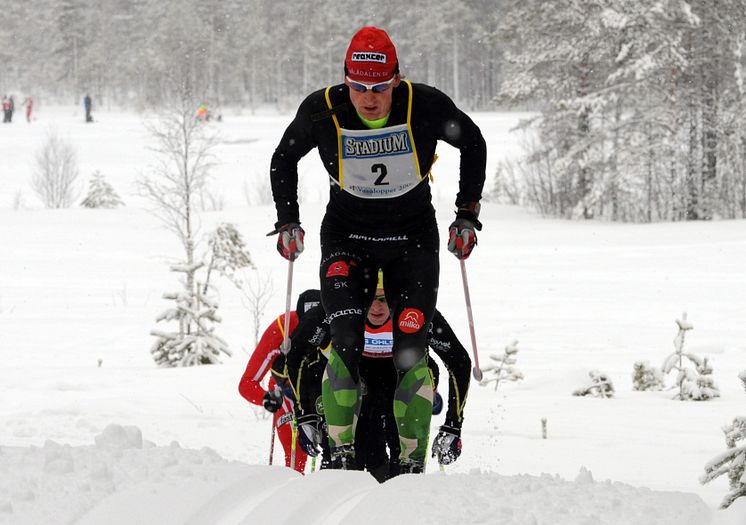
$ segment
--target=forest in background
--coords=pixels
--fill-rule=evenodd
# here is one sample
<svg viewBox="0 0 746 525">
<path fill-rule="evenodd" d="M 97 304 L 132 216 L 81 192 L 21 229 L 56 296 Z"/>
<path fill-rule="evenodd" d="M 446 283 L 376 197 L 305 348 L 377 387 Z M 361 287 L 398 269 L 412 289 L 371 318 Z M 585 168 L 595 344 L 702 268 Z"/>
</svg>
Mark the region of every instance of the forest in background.
<svg viewBox="0 0 746 525">
<path fill-rule="evenodd" d="M 501 164 L 488 197 L 530 206 L 549 216 L 643 222 L 746 217 L 746 135 L 741 124 L 746 116 L 745 80 L 746 0 L 555 0 L 465 0 L 399 2 L 371 0 L 362 4 L 327 0 L 315 2 L 274 2 L 267 0 L 1 0 L 0 19 L 0 91 L 31 94 L 38 100 L 79 104 L 83 93 L 90 92 L 99 106 L 114 105 L 141 110 L 162 105 L 174 80 L 188 85 L 195 98 L 219 110 L 226 105 L 254 109 L 264 106 L 291 112 L 305 94 L 342 80 L 343 56 L 351 35 L 361 26 L 371 24 L 386 28 L 397 46 L 403 75 L 440 88 L 466 110 L 533 109 L 537 115 L 526 123 L 525 157 Z"/>
<path fill-rule="evenodd" d="M 30 0 L 23 2 L 0 0 L 0 62 L 3 66 L 0 91 L 20 90 L 75 104 L 88 91 L 98 103 L 147 107 L 160 104 L 166 95 L 170 76 L 188 80 L 195 94 L 215 107 L 228 106 L 256 107 L 269 104 L 283 110 L 292 108 L 309 92 L 343 80 L 344 54 L 354 31 L 367 24 L 386 28 L 397 46 L 403 74 L 414 80 L 436 85 L 472 109 L 493 107 L 499 71 L 499 48 L 494 41 L 498 18 L 496 1 L 436 2 L 417 0 L 408 3 L 374 0 L 358 3 L 324 0 L 308 2 L 257 0 Z"/>
<path fill-rule="evenodd" d="M 744 58 L 746 39 L 746 0 L 657 0 L 649 2 L 630 0 L 519 0 L 511 0 L 497 30 L 510 65 L 505 68 L 500 95 L 505 102 L 541 101 L 541 113 L 527 127 L 533 131 L 526 146 L 527 157 L 516 163 L 504 164 L 498 176 L 498 192 L 514 202 L 531 204 L 546 215 L 574 218 L 601 218 L 618 221 L 707 220 L 717 218 L 746 218 L 746 156 Z"/>
</svg>

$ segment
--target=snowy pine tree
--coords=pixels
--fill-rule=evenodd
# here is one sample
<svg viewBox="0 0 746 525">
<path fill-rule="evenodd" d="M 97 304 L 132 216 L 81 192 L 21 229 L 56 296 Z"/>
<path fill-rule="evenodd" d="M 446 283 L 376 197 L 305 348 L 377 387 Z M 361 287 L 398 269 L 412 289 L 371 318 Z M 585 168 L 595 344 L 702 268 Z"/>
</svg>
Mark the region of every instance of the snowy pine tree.
<svg viewBox="0 0 746 525">
<path fill-rule="evenodd" d="M 723 427 L 727 450 L 710 460 L 705 466 L 705 472 L 700 478 L 700 482 L 705 484 L 722 475 L 727 474 L 731 491 L 727 493 L 720 506 L 724 509 L 729 507 L 737 498 L 746 496 L 746 417 L 736 417 L 731 424 Z M 746 369 L 738 375 L 746 390 Z"/>
<path fill-rule="evenodd" d="M 603 217 L 625 221 L 688 220 L 712 219 L 719 216 L 742 217 L 746 215 L 746 183 L 743 176 L 744 132 L 736 122 L 742 122 L 746 100 L 743 72 L 744 32 L 731 29 L 743 26 L 746 12 L 744 0 L 722 2 L 713 0 L 659 0 L 654 3 L 560 0 L 551 3 L 538 0 L 512 0 L 503 15 L 496 35 L 504 43 L 507 62 L 500 98 L 512 104 L 539 104 L 540 114 L 527 123 L 537 139 L 527 152 L 524 185 L 523 198 L 545 213 L 567 217 Z"/>
<path fill-rule="evenodd" d="M 633 390 L 640 391 L 662 390 L 664 386 L 664 379 L 661 370 L 652 366 L 646 361 L 636 361 L 633 366 Z"/>
<path fill-rule="evenodd" d="M 243 268 L 254 268 L 251 257 L 246 247 L 244 239 L 234 225 L 230 223 L 223 223 L 209 236 L 208 243 L 210 250 L 209 263 L 207 273 L 207 281 L 213 269 L 230 281 L 237 287 L 241 289 L 246 285 L 238 272 Z"/>
<path fill-rule="evenodd" d="M 196 289 L 186 289 L 182 292 L 164 294 L 164 299 L 176 301 L 176 305 L 163 312 L 156 321 L 179 321 L 179 330 L 173 332 L 151 331 L 158 339 L 151 349 L 155 362 L 162 366 L 189 366 L 197 364 L 208 364 L 218 362 L 221 353 L 231 355 L 226 342 L 214 333 L 214 328 L 209 324 L 220 322 L 221 318 L 217 314 L 218 304 L 211 280 L 213 270 L 242 290 L 245 283 L 237 274 L 241 269 L 253 268 L 250 254 L 240 233 L 232 223 L 222 223 L 208 238 L 208 252 L 202 259 L 209 261 L 206 266 L 202 261 L 192 265 L 175 265 L 170 270 L 185 273 L 184 283 L 195 283 Z M 201 280 L 202 270 L 205 274 Z"/>
<path fill-rule="evenodd" d="M 687 321 L 687 315 L 685 311 L 681 319 L 676 321 L 679 330 L 674 340 L 675 351 L 666 358 L 662 366 L 662 372 L 665 376 L 673 370 L 677 370 L 676 385 L 680 390 L 673 399 L 684 400 L 707 400 L 720 396 L 719 390 L 715 384 L 712 375 L 713 370 L 707 358 L 702 358 L 694 354 L 683 352 L 686 332 L 693 329 L 693 325 Z M 687 366 L 685 359 L 695 366 L 694 368 Z"/>
<path fill-rule="evenodd" d="M 494 354 L 490 355 L 490 359 L 496 363 L 482 368 L 483 379 L 479 382 L 480 386 L 486 386 L 491 383 L 494 383 L 494 390 L 497 390 L 501 381 L 517 381 L 524 378 L 523 374 L 514 368 L 517 359 L 516 355 L 518 351 L 517 344 L 517 340 L 505 347 L 503 356 L 499 356 Z"/>
<path fill-rule="evenodd" d="M 173 306 L 163 312 L 156 318 L 156 322 L 167 321 L 178 321 L 178 329 L 170 332 L 155 330 L 150 331 L 157 339 L 150 350 L 157 365 L 166 367 L 189 366 L 218 363 L 220 354 L 232 355 L 226 342 L 215 334 L 212 324 L 222 322 L 217 312 L 219 304 L 216 299 L 202 291 L 208 285 L 200 286 L 196 276 L 197 271 L 205 265 L 201 261 L 190 265 L 185 264 L 172 266 L 171 271 L 185 274 L 183 281 L 185 285 L 183 290 L 164 294 L 162 298 L 176 302 Z M 196 287 L 190 287 L 187 283 L 194 283 Z"/>
<path fill-rule="evenodd" d="M 106 181 L 103 175 L 100 171 L 96 170 L 93 174 L 89 184 L 88 192 L 85 198 L 81 203 L 81 206 L 89 208 L 105 208 L 109 209 L 118 207 L 124 205 L 120 197 L 110 184 Z"/>
<path fill-rule="evenodd" d="M 588 396 L 606 398 L 613 398 L 615 391 L 613 384 L 606 374 L 596 370 L 590 370 L 589 375 L 591 381 L 588 385 L 578 389 L 573 392 L 573 396 Z"/>
</svg>

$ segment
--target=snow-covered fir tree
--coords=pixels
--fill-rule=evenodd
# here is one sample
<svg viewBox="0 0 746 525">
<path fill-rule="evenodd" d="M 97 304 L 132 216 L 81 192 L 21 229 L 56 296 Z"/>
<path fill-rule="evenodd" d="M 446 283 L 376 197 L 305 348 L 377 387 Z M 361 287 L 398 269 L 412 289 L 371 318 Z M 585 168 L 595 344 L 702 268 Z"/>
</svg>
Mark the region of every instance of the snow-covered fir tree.
<svg viewBox="0 0 746 525">
<path fill-rule="evenodd" d="M 517 381 L 524 378 L 523 374 L 514 367 L 517 359 L 518 346 L 518 341 L 516 340 L 509 345 L 505 347 L 503 355 L 490 354 L 490 359 L 493 363 L 481 368 L 483 375 L 483 379 L 479 382 L 480 386 L 486 386 L 494 382 L 494 390 L 497 390 L 501 381 Z"/>
<path fill-rule="evenodd" d="M 208 240 L 210 251 L 208 269 L 208 280 L 213 269 L 230 281 L 238 288 L 243 289 L 246 285 L 243 278 L 239 273 L 241 269 L 254 268 L 249 251 L 242 236 L 232 223 L 221 223 L 210 236 Z"/>
<path fill-rule="evenodd" d="M 209 283 L 200 283 L 197 278 L 197 273 L 204 265 L 202 261 L 189 265 L 172 265 L 171 271 L 183 274 L 182 283 L 184 287 L 181 291 L 165 293 L 163 299 L 174 301 L 174 305 L 157 316 L 156 321 L 176 321 L 179 327 L 174 331 L 152 330 L 150 334 L 157 338 L 150 350 L 156 364 L 166 367 L 189 366 L 218 363 L 220 354 L 232 355 L 226 342 L 215 334 L 214 324 L 222 321 L 217 312 L 219 305 L 215 297 L 203 292 Z"/>
<path fill-rule="evenodd" d="M 633 366 L 633 390 L 640 391 L 651 391 L 662 390 L 664 387 L 664 379 L 662 371 L 656 367 L 650 365 L 649 361 L 636 361 Z"/>
<path fill-rule="evenodd" d="M 178 321 L 180 330 L 169 332 L 155 330 L 150 333 L 158 338 L 151 350 L 156 363 L 163 366 L 190 366 L 196 364 L 207 364 L 218 362 L 220 353 L 231 355 L 226 342 L 215 334 L 212 324 L 222 321 L 217 313 L 218 305 L 216 290 L 211 282 L 213 271 L 225 278 L 241 290 L 245 285 L 239 274 L 240 270 L 254 267 L 243 238 L 234 225 L 230 223 L 222 223 L 208 236 L 208 252 L 192 267 L 174 265 L 170 270 L 185 273 L 184 283 L 192 281 L 196 286 L 193 294 L 181 292 L 164 294 L 164 298 L 175 301 L 175 306 L 164 311 L 156 320 L 161 321 Z"/>
<path fill-rule="evenodd" d="M 572 394 L 575 396 L 588 396 L 604 398 L 613 398 L 615 391 L 613 384 L 608 375 L 597 370 L 591 370 L 589 373 L 590 383 L 587 385 L 575 390 Z"/>
<path fill-rule="evenodd" d="M 675 320 L 679 330 L 674 340 L 675 351 L 666 358 L 661 368 L 663 374 L 667 376 L 673 369 L 677 371 L 675 384 L 678 388 L 678 392 L 673 399 L 702 401 L 711 399 L 720 396 L 719 390 L 715 384 L 712 375 L 713 369 L 707 357 L 703 358 L 692 353 L 684 352 L 684 347 L 686 332 L 693 329 L 693 325 L 687 321 L 687 315 L 685 311 L 680 319 Z M 694 367 L 687 366 L 687 362 Z"/>
<path fill-rule="evenodd" d="M 89 183 L 89 187 L 87 195 L 81 203 L 81 206 L 89 208 L 115 208 L 124 205 L 120 197 L 111 185 L 105 179 L 103 174 L 97 169 L 93 174 Z"/>
<path fill-rule="evenodd" d="M 727 450 L 710 460 L 705 466 L 705 472 L 700 478 L 701 483 L 705 484 L 725 474 L 729 480 L 730 491 L 726 495 L 721 503 L 721 508 L 728 508 L 737 498 L 746 496 L 746 417 L 735 417 L 731 424 L 723 427 Z M 746 391 L 746 369 L 738 375 Z"/>
<path fill-rule="evenodd" d="M 743 71 L 743 33 L 731 28 L 743 26 L 746 17 L 745 0 L 725 1 L 707 0 L 639 2 L 609 2 L 602 0 L 513 0 L 505 11 L 497 33 L 506 50 L 507 64 L 501 95 L 504 101 L 520 104 L 540 103 L 540 115 L 527 123 L 537 139 L 528 152 L 524 162 L 534 166 L 526 183 L 524 197 L 544 213 L 568 217 L 607 217 L 613 220 L 640 221 L 709 219 L 719 216 L 746 217 L 746 183 L 736 159 L 744 160 L 744 132 L 735 122 L 743 121 L 746 98 Z"/>
</svg>

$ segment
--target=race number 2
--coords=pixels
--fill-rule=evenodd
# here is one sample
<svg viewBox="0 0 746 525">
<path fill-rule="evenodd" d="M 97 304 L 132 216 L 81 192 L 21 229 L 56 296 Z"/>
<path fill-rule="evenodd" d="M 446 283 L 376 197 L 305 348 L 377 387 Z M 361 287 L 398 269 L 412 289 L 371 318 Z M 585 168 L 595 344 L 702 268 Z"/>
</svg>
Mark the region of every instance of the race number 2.
<svg viewBox="0 0 746 525">
<path fill-rule="evenodd" d="M 378 176 L 374 183 L 374 185 L 378 186 L 383 185 L 387 185 L 390 183 L 384 180 L 387 174 L 387 168 L 385 164 L 379 163 L 371 165 L 371 169 L 374 174 L 378 174 Z"/>
</svg>

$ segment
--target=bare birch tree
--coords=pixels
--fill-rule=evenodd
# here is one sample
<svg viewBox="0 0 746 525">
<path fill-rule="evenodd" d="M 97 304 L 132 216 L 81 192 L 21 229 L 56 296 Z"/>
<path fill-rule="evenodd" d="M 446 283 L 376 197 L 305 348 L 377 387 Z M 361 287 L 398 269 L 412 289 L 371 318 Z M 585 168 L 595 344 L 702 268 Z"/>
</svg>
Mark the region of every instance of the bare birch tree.
<svg viewBox="0 0 746 525">
<path fill-rule="evenodd" d="M 260 333 L 262 317 L 273 292 L 273 282 L 270 274 L 256 272 L 246 286 L 241 288 L 243 295 L 242 301 L 244 305 L 249 311 L 252 317 L 252 326 L 254 337 L 254 348 L 258 344 Z"/>
<path fill-rule="evenodd" d="M 214 334 L 214 328 L 209 324 L 221 321 L 217 313 L 218 304 L 216 299 L 210 296 L 207 282 L 199 283 L 197 273 L 205 264 L 197 254 L 197 234 L 199 229 L 198 202 L 201 192 L 205 189 L 213 161 L 210 151 L 216 141 L 202 122 L 197 120 L 195 112 L 198 103 L 187 83 L 179 83 L 173 93 L 172 102 L 156 121 L 146 124 L 155 141 L 152 148 L 157 154 L 157 163 L 138 182 L 141 191 L 153 204 L 152 213 L 159 218 L 166 228 L 176 234 L 184 249 L 184 260 L 170 268 L 183 274 L 183 290 L 165 294 L 163 298 L 175 301 L 175 305 L 161 314 L 156 321 L 178 321 L 179 327 L 176 332 L 152 331 L 157 340 L 151 349 L 155 362 L 162 366 L 187 366 L 216 363 L 221 353 L 231 355 L 226 343 Z"/>
<path fill-rule="evenodd" d="M 79 175 L 79 171 L 76 152 L 72 145 L 59 136 L 58 132 L 54 129 L 49 129 L 46 141 L 36 153 L 34 159 L 34 172 L 31 182 L 31 186 L 46 208 L 69 208 L 76 199 L 76 185 Z"/>
</svg>

